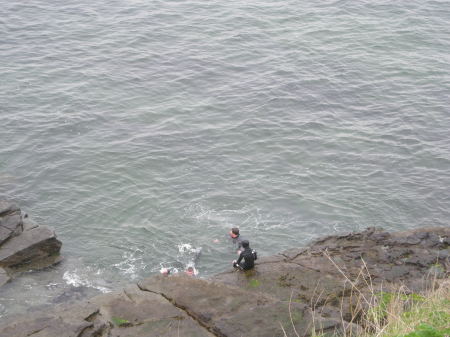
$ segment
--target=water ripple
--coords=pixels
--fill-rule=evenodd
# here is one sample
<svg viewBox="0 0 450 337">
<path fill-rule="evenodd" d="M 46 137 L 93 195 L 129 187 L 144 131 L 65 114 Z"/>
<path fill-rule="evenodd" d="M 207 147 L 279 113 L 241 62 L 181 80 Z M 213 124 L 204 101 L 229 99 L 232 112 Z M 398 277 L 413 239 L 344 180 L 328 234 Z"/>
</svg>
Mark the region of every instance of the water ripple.
<svg viewBox="0 0 450 337">
<path fill-rule="evenodd" d="M 55 291 L 67 290 L 63 275 L 100 289 L 110 289 L 131 279 L 145 276 L 174 261 L 181 243 L 203 248 L 196 267 L 202 277 L 222 270 L 234 256 L 231 247 L 222 239 L 231 226 L 239 225 L 263 256 L 300 244 L 324 234 L 360 229 L 373 224 L 396 230 L 428 225 L 448 225 L 450 176 L 449 110 L 450 100 L 450 5 L 442 1 L 387 2 L 331 0 L 322 2 L 257 0 L 253 2 L 104 0 L 95 2 L 81 0 L 64 2 L 33 0 L 25 2 L 0 0 L 0 114 L 3 128 L 0 137 L 0 196 L 17 200 L 38 222 L 55 226 L 68 261 L 55 271 L 60 277 Z M 16 290 L 28 284 L 32 289 L 42 274 L 32 274 L 16 288 L 12 283 L 7 296 L 14 304 L 0 301 L 0 314 L 24 309 Z M 37 296 L 35 303 L 45 303 L 47 296 Z M 98 270 L 103 272 L 109 283 L 96 275 Z M 211 239 L 221 238 L 218 246 Z"/>
</svg>

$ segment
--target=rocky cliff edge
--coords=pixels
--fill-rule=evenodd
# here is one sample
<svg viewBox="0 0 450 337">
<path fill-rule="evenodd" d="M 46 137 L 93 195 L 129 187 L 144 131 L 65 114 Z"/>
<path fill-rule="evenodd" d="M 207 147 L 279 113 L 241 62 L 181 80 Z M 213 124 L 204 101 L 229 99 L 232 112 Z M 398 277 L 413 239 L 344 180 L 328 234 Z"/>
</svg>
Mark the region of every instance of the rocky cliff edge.
<svg viewBox="0 0 450 337">
<path fill-rule="evenodd" d="M 310 336 L 314 329 L 331 336 L 337 331 L 359 329 L 358 317 L 369 304 L 371 298 L 382 291 L 387 292 L 400 286 L 405 294 L 419 292 L 448 278 L 450 269 L 449 252 L 450 228 L 425 228 L 406 232 L 390 233 L 374 227 L 361 232 L 323 238 L 305 248 L 291 249 L 274 256 L 261 258 L 254 269 L 248 272 L 228 271 L 206 280 L 180 275 L 167 276 L 159 275 L 142 280 L 118 292 L 98 296 L 86 301 L 60 305 L 52 311 L 27 313 L 20 322 L 11 322 L 0 329 L 0 337 L 103 337 L 204 336 L 237 337 Z"/>
</svg>

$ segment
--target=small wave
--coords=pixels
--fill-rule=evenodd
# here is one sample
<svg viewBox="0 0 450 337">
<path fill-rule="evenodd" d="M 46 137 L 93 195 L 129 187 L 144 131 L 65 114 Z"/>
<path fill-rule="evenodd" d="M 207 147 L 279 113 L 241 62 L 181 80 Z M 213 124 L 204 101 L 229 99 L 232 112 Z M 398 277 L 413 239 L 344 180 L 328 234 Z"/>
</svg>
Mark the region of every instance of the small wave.
<svg viewBox="0 0 450 337">
<path fill-rule="evenodd" d="M 184 262 L 185 265 L 191 264 L 195 264 L 201 253 L 202 249 L 201 247 L 195 247 L 193 246 L 189 243 L 182 243 L 178 245 L 178 252 L 177 258 L 180 262 Z"/>
<path fill-rule="evenodd" d="M 178 245 L 178 251 L 182 254 L 190 254 L 192 253 L 197 254 L 201 252 L 201 247 L 196 247 L 198 248 L 193 247 L 191 244 L 187 243 L 182 243 Z"/>
<path fill-rule="evenodd" d="M 146 265 L 144 262 L 142 250 L 138 249 L 131 252 L 125 252 L 122 257 L 124 257 L 122 261 L 112 265 L 117 268 L 121 273 L 131 277 L 131 279 L 135 279 L 138 277 L 139 271 L 145 269 Z"/>
<path fill-rule="evenodd" d="M 181 243 L 177 246 L 178 248 L 178 253 L 175 261 L 160 264 L 160 272 L 166 269 L 170 270 L 172 274 L 184 271 L 191 267 L 194 269 L 194 274 L 197 275 L 198 271 L 196 267 L 196 263 L 202 251 L 202 247 L 195 247 L 189 243 Z"/>
<path fill-rule="evenodd" d="M 87 275 L 84 275 L 84 273 L 78 273 L 77 270 L 73 270 L 75 271 L 66 271 L 63 276 L 64 281 L 69 285 L 76 287 L 87 287 L 96 289 L 102 292 L 103 293 L 107 293 L 112 291 L 112 290 L 104 286 L 95 283 L 101 283 L 101 280 L 90 280 Z M 97 270 L 96 275 L 101 274 L 101 270 Z"/>
<path fill-rule="evenodd" d="M 177 268 L 173 267 L 160 267 L 162 268 L 158 271 L 162 274 L 167 274 L 165 275 L 172 274 L 176 274 L 180 272 L 181 271 Z M 192 265 L 188 265 L 184 270 L 185 271 L 190 267 L 192 267 L 193 271 L 193 275 L 197 276 L 199 273 L 198 269 L 194 268 L 196 267 Z"/>
</svg>

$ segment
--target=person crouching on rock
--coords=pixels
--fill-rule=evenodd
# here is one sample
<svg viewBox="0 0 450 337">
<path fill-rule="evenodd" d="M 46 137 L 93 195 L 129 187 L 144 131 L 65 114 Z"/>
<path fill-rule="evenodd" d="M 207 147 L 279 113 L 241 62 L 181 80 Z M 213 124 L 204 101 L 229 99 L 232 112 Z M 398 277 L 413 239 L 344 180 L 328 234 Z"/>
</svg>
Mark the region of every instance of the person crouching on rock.
<svg viewBox="0 0 450 337">
<path fill-rule="evenodd" d="M 233 267 L 242 270 L 249 270 L 253 268 L 254 266 L 254 262 L 257 258 L 257 254 L 256 251 L 251 249 L 249 245 L 249 241 L 248 240 L 244 240 L 243 239 L 242 244 L 243 251 L 241 252 L 237 261 L 235 259 L 233 262 Z"/>
</svg>

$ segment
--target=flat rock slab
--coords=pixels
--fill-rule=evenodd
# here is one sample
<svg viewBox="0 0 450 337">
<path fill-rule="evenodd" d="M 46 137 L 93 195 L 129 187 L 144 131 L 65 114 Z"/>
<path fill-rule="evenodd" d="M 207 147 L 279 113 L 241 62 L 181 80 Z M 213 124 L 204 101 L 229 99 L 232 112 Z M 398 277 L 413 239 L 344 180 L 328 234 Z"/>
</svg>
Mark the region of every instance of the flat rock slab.
<svg viewBox="0 0 450 337">
<path fill-rule="evenodd" d="M 270 297 L 264 294 L 252 294 L 243 289 L 225 286 L 220 283 L 211 282 L 182 275 L 166 276 L 158 276 L 160 275 L 138 282 L 138 285 L 141 290 L 157 293 L 162 295 L 177 306 L 181 307 L 195 315 L 206 324 L 210 321 L 226 315 L 234 315 L 235 312 L 251 308 L 258 306 L 276 302 L 276 298 Z"/>
<path fill-rule="evenodd" d="M 306 303 L 317 302 L 338 298 L 342 295 L 345 280 L 342 276 L 316 271 L 294 263 L 260 263 L 252 270 L 244 272 L 234 271 L 218 274 L 211 279 L 224 284 L 235 286 L 250 292 L 261 292 L 277 298 L 283 301 L 289 301 L 290 299 Z M 320 291 L 314 291 L 314 289 L 320 289 Z"/>
<path fill-rule="evenodd" d="M 247 310 L 242 311 L 238 314 L 231 317 L 225 317 L 216 321 L 215 324 L 217 330 L 221 332 L 223 336 L 234 337 L 246 336 L 257 337 L 283 337 L 285 332 L 287 336 L 296 336 L 296 332 L 301 336 L 310 336 L 313 330 L 320 331 L 322 337 L 332 336 L 334 332 L 340 330 L 341 323 L 340 319 L 324 318 L 318 313 L 314 314 L 314 325 L 313 322 L 312 313 L 308 306 L 300 303 L 277 302 L 264 306 L 260 306 Z"/>
<path fill-rule="evenodd" d="M 60 305 L 51 312 L 44 314 L 38 313 L 30 314 L 25 321 L 12 324 L 5 328 L 0 330 L 0 337 L 25 337 L 29 336 L 52 337 L 98 337 L 102 336 L 117 337 L 176 337 L 180 336 L 195 337 L 215 337 L 208 330 L 199 324 L 182 310 L 173 305 L 166 299 L 160 295 L 141 290 L 135 285 L 126 288 L 120 292 L 97 296 L 87 301 L 69 305 Z"/>
<path fill-rule="evenodd" d="M 197 337 L 212 337 L 213 335 L 204 327 L 200 325 L 184 311 L 174 305 L 161 295 L 141 290 L 136 286 L 125 288 L 123 293 L 118 295 L 112 300 L 107 296 L 106 301 L 100 300 L 93 301 L 100 304 L 100 312 L 108 321 L 113 323 L 111 331 L 111 336 L 116 337 L 123 337 L 127 336 L 132 337 L 182 336 Z M 120 326 L 118 319 L 127 321 Z"/>
<path fill-rule="evenodd" d="M 217 336 L 239 337 L 243 336 L 262 337 L 283 336 L 283 329 L 290 335 L 294 335 L 294 327 L 305 336 L 310 335 L 312 327 L 311 322 L 311 313 L 308 306 L 303 303 L 291 303 L 280 300 L 267 294 L 256 292 L 251 292 L 246 289 L 226 285 L 222 283 L 175 275 L 176 276 L 159 276 L 147 279 L 138 283 L 139 289 L 160 294 L 176 306 L 182 308 L 210 331 Z M 318 313 L 315 319 L 331 330 L 339 329 L 340 320 L 325 319 Z"/>
<path fill-rule="evenodd" d="M 79 337 L 81 333 L 89 327 L 94 325 L 90 322 L 86 321 L 77 321 L 66 319 L 56 316 L 43 316 L 36 319 L 30 318 L 30 320 L 8 326 L 0 332 L 0 337 L 26 337 L 30 336 L 37 337 Z"/>
<path fill-rule="evenodd" d="M 40 259 L 47 258 L 52 255 L 58 254 L 62 243 L 57 239 L 53 230 L 46 226 L 40 226 L 24 232 L 20 235 L 12 238 L 2 245 L 0 251 L 0 266 L 4 267 L 13 268 L 25 263 L 32 263 Z"/>
</svg>

